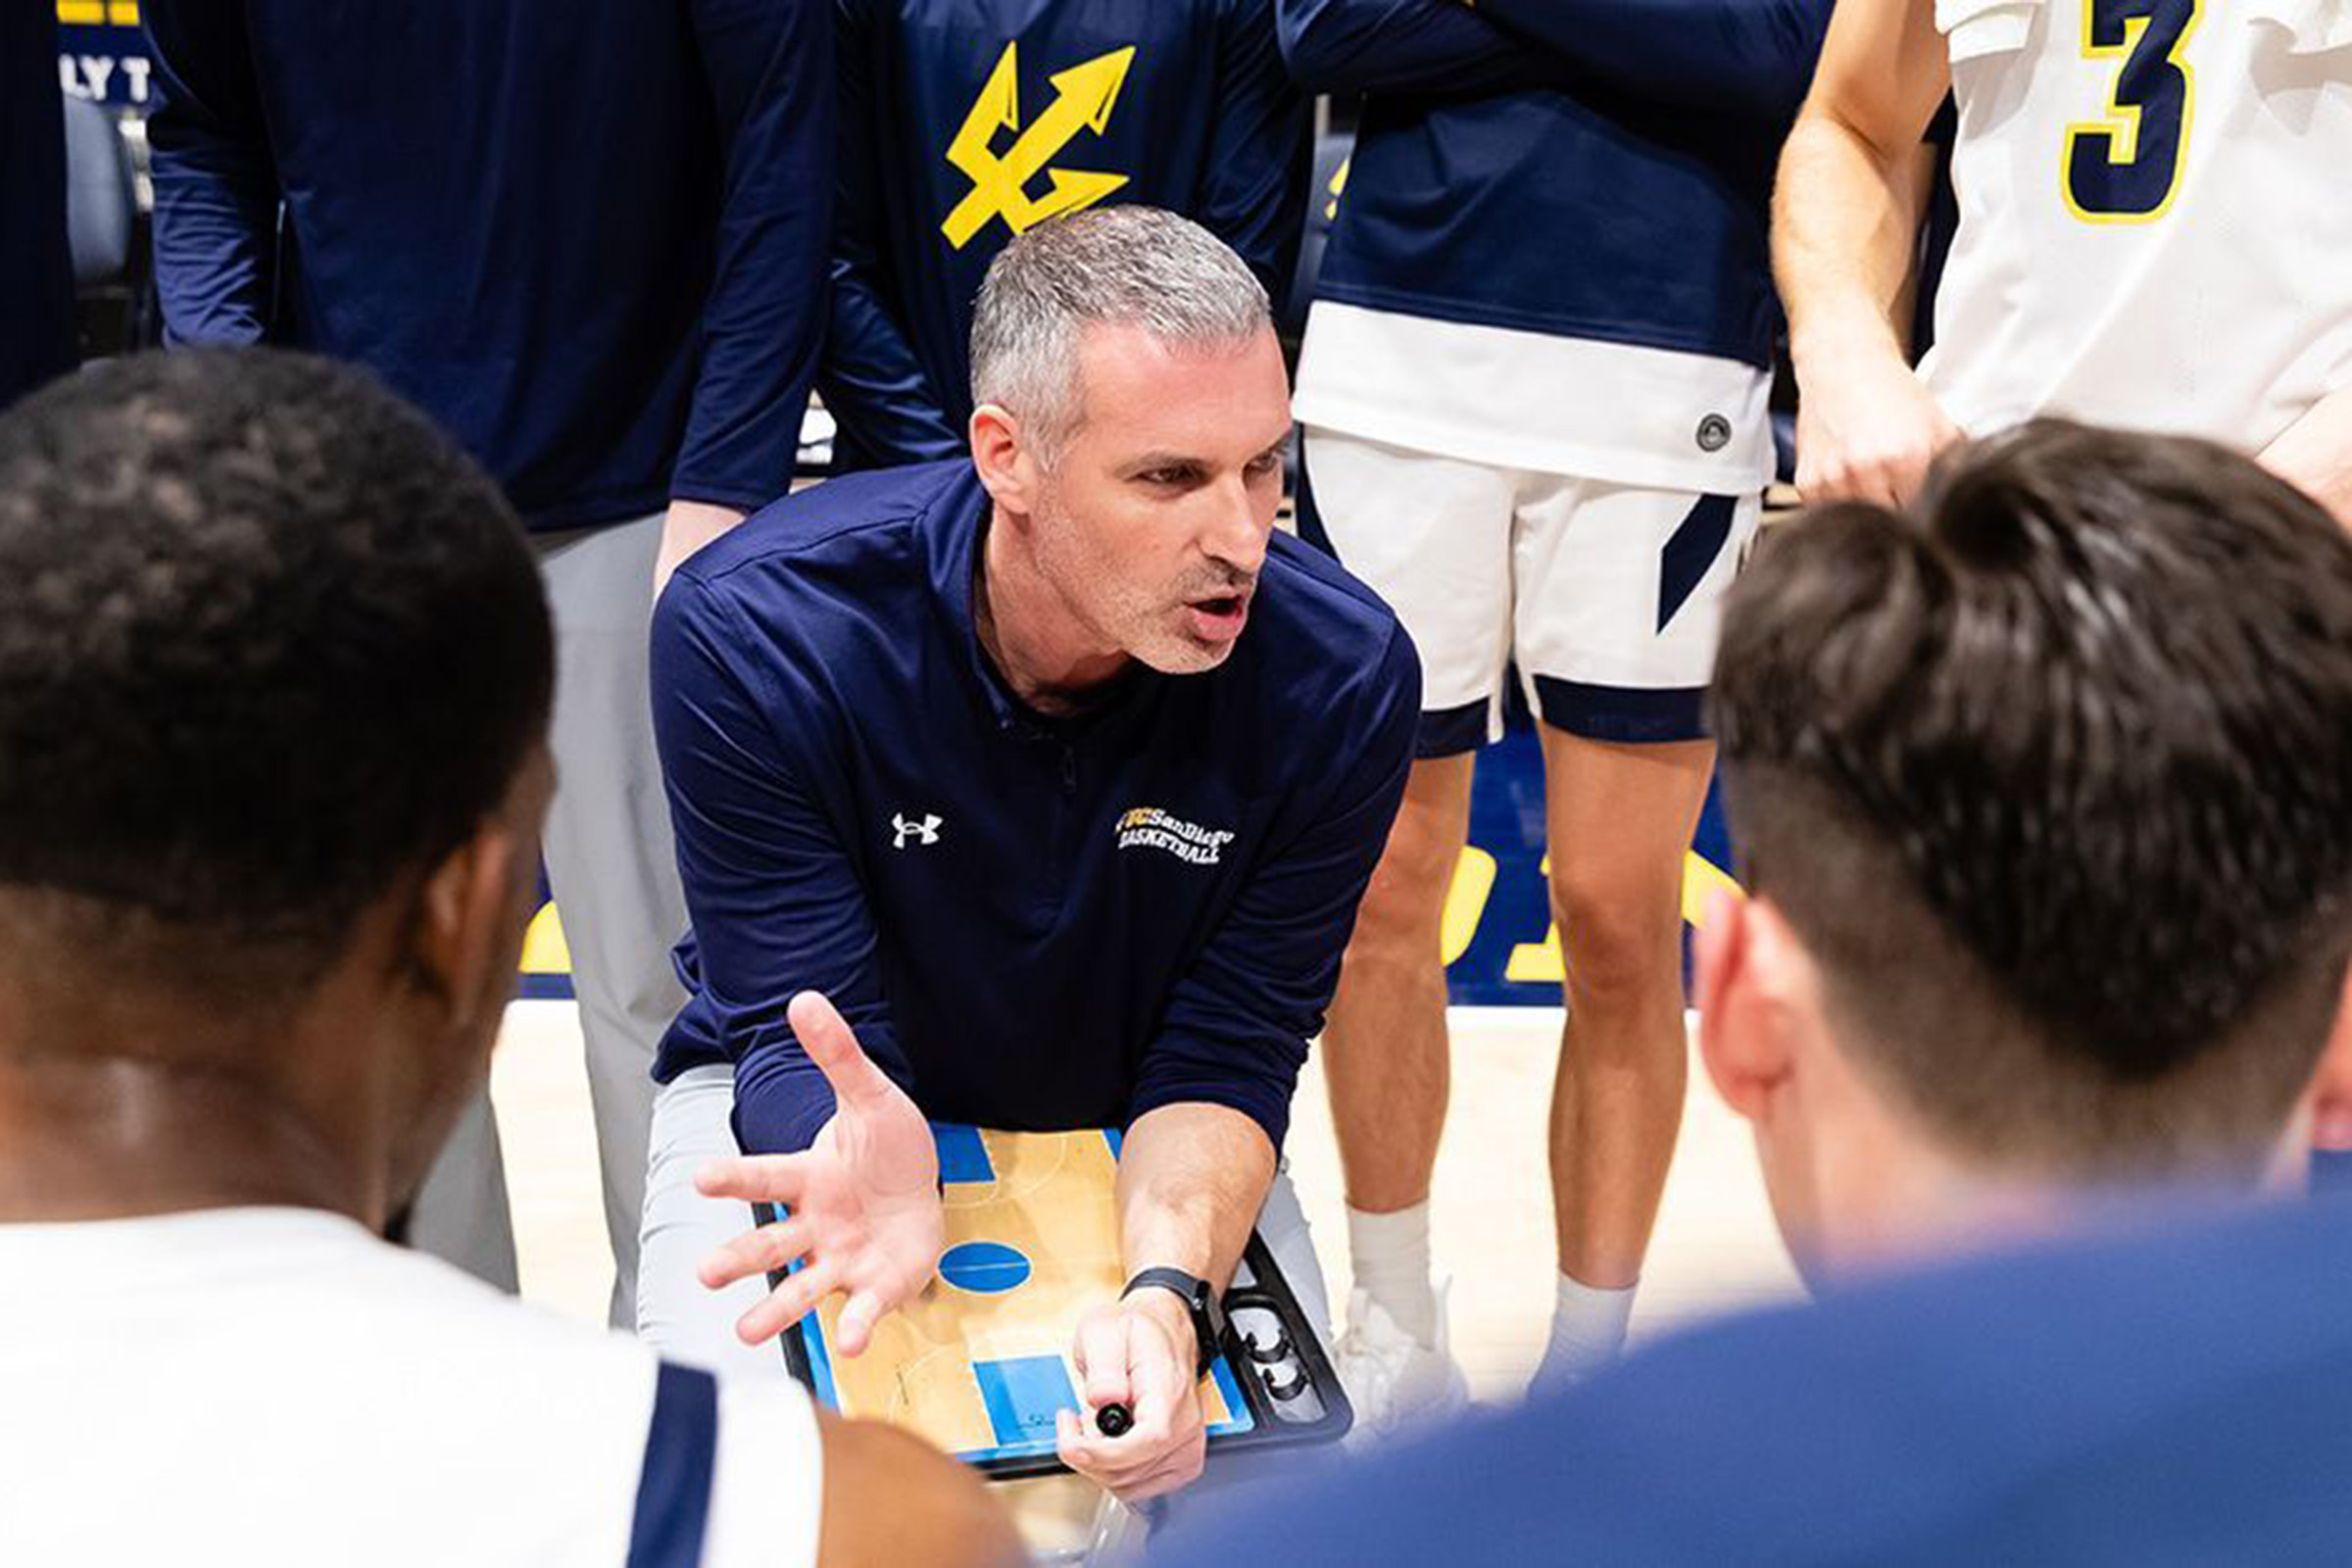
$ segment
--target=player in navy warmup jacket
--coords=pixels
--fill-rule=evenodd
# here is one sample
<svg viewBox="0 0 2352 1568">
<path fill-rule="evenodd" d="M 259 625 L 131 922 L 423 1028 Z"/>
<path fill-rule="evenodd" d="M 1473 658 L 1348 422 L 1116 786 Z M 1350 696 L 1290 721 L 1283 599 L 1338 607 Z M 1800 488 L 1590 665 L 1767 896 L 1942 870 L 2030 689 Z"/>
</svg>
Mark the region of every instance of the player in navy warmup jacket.
<svg viewBox="0 0 2352 1568">
<path fill-rule="evenodd" d="M 1364 95 L 1355 151 L 1315 296 L 1420 316 L 1723 357 L 1768 368 L 1780 318 L 1770 283 L 1765 228 L 1778 135 L 1797 110 L 1826 27 L 1829 6 L 1815 1 L 1481 0 L 1475 11 L 1452 0 L 1285 0 L 1280 8 L 1284 53 L 1301 82 L 1314 90 Z"/>
<path fill-rule="evenodd" d="M 821 391 L 843 428 L 839 454 L 849 466 L 923 461 L 960 454 L 969 413 L 967 346 L 973 298 L 990 262 L 1007 240 L 1037 220 L 1099 203 L 1142 202 L 1190 216 L 1234 248 L 1279 302 L 1290 273 L 1303 220 L 1309 102 L 1284 73 L 1269 0 L 839 0 L 841 175 L 831 329 Z"/>
<path fill-rule="evenodd" d="M 494 472 L 533 531 L 596 526 L 649 514 L 680 497 L 752 511 L 787 488 L 815 350 L 828 206 L 830 12 L 820 0 L 677 0 L 651 5 L 450 0 L 352 11 L 288 0 L 168 0 L 144 8 L 162 101 L 150 122 L 157 175 L 157 266 L 168 332 L 175 343 L 270 341 L 360 362 L 424 408 Z"/>
<path fill-rule="evenodd" d="M 1686 1074 L 1679 931 L 1681 870 L 1711 768 L 1700 710 L 1720 601 L 1756 527 L 1773 461 L 1767 402 L 1778 315 L 1767 267 L 1767 202 L 1775 150 L 1803 93 L 1831 8 L 1824 0 L 1282 0 L 1285 58 L 1307 88 L 1364 95 L 1358 133 L 1305 332 L 1296 404 L 1311 496 L 1339 558 L 1394 605 L 1424 656 L 1424 706 L 1413 781 L 1351 949 L 1326 1036 L 1336 1125 L 1346 1158 L 1356 1298 L 1340 1357 L 1367 1432 L 1464 1398 L 1429 1264 L 1428 1196 L 1445 1111 L 1445 982 L 1437 956 L 1446 890 L 1465 842 L 1474 753 L 1500 732 L 1504 670 L 1515 662 L 1541 725 L 1551 890 L 1566 968 L 1569 1018 L 1551 1122 L 1560 1269 L 1548 1375 L 1574 1376 L 1616 1350 L 1675 1141 Z"/>
<path fill-rule="evenodd" d="M 436 418 L 499 480 L 538 542 L 564 661 L 554 736 L 564 785 L 551 813 L 545 853 L 573 958 L 602 1150 L 617 1320 L 630 1318 L 655 1042 L 682 998 L 665 955 L 685 921 L 651 738 L 644 632 L 659 566 L 787 489 L 822 332 L 831 196 L 832 12 L 828 0 L 412 0 L 394 5 L 321 6 L 310 0 L 156 0 L 143 8 L 162 101 L 149 123 L 155 165 L 157 275 L 171 342 L 276 342 L 363 364 Z M 497 1281 L 512 1282 L 512 1245 L 485 1104 L 419 1201 L 415 1238 Z"/>
<path fill-rule="evenodd" d="M 67 236 L 65 170 L 54 12 L 45 4 L 19 4 L 0 19 L 0 407 L 69 368 L 74 362 L 74 284 Z"/>
</svg>

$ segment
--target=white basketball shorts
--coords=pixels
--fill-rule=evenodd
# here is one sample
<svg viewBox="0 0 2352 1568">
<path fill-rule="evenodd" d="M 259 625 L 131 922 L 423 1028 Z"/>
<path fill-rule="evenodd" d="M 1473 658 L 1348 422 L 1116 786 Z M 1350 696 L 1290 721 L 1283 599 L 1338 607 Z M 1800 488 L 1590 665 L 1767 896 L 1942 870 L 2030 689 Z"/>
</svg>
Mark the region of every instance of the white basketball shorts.
<svg viewBox="0 0 2352 1568">
<path fill-rule="evenodd" d="M 1417 646 L 1423 668 L 1423 711 L 1416 754 L 1424 758 L 1462 754 L 1500 737 L 1505 670 L 1515 660 L 1532 709 L 1547 724 L 1594 741 L 1651 743 L 1704 738 L 1702 704 L 1715 651 L 1721 604 L 1760 521 L 1762 497 L 1651 488 L 1457 461 L 1309 426 L 1303 439 L 1304 466 L 1316 513 L 1343 565 L 1390 603 Z"/>
</svg>

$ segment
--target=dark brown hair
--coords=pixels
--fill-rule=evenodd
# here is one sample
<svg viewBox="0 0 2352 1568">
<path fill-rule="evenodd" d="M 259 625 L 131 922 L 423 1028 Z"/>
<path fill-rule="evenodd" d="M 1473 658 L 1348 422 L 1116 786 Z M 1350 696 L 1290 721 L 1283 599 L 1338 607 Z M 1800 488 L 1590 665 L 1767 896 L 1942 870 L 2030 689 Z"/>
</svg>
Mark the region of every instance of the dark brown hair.
<svg viewBox="0 0 2352 1568">
<path fill-rule="evenodd" d="M 1931 1128 L 1962 1150 L 2043 1165 L 2149 1170 L 2256 1160 L 2308 1082 L 2337 1006 L 2352 931 L 2352 540 L 2318 505 L 2243 457 L 2205 443 L 2040 421 L 1951 455 L 1905 512 L 1848 503 L 1818 508 L 1779 530 L 1730 596 L 1713 699 L 1737 841 L 1749 886 L 1780 908 L 1823 967 L 1839 1036 Z"/>
</svg>

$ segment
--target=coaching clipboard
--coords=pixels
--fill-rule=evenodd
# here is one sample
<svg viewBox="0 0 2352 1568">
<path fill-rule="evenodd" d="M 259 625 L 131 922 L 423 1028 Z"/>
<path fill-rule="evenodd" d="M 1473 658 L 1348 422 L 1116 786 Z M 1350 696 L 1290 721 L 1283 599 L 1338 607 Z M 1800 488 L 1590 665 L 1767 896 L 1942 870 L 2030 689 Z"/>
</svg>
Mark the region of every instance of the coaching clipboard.
<svg viewBox="0 0 2352 1568">
<path fill-rule="evenodd" d="M 919 1298 L 881 1320 L 861 1356 L 837 1357 L 829 1347 L 844 1299 L 833 1295 L 780 1340 L 787 1364 L 823 1403 L 845 1415 L 880 1418 L 906 1427 L 996 1480 L 1064 1471 L 1055 1453 L 1055 1413 L 1083 1408 L 1069 1352 L 1078 1319 L 1088 1307 L 1116 1297 L 1124 1282 L 1113 1196 L 1120 1138 L 1116 1132 L 1008 1133 L 935 1123 L 947 1239 L 938 1274 Z M 1339 1381 L 1262 1241 L 1253 1234 L 1225 1300 L 1228 1340 L 1203 1380 L 1203 1408 L 1211 1450 L 1336 1441 L 1353 1420 Z"/>
</svg>

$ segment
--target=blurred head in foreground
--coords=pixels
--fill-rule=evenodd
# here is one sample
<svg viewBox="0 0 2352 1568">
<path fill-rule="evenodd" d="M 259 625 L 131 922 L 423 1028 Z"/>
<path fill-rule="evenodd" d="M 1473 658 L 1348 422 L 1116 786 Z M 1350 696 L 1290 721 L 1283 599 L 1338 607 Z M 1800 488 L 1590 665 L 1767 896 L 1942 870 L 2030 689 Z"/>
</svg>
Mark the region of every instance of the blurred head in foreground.
<svg viewBox="0 0 2352 1568">
<path fill-rule="evenodd" d="M 362 374 L 299 356 L 243 350 L 125 359 L 56 385 L 0 419 L 0 1218 L 83 1218 L 261 1201 L 337 1208 L 377 1226 L 410 1197 L 459 1110 L 482 1080 L 535 885 L 537 826 L 552 781 L 542 740 L 553 682 L 551 633 L 532 556 L 498 490 L 424 420 Z"/>
<path fill-rule="evenodd" d="M 1816 1275 L 1966 1241 L 2062 1229 L 2086 1198 L 2143 1184 L 2190 1183 L 2253 1191 L 2298 1179 L 2315 1125 L 2332 1136 L 2352 1117 L 2352 1034 L 2342 1022 L 2352 913 L 2352 543 L 2319 507 L 2249 461 L 2211 444 L 2041 422 L 1957 452 L 1904 513 L 1850 502 L 1811 511 L 1766 544 L 1727 605 L 1713 713 L 1748 901 L 1719 903 L 1702 933 L 1703 1054 L 1718 1088 L 1754 1128 L 1773 1206 L 1802 1269 Z"/>
</svg>

